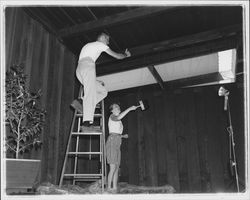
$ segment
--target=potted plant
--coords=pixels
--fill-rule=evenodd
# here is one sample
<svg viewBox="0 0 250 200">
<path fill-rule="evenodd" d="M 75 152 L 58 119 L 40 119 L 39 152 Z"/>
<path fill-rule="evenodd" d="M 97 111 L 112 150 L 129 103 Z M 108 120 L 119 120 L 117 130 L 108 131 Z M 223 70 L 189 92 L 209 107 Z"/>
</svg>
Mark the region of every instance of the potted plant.
<svg viewBox="0 0 250 200">
<path fill-rule="evenodd" d="M 12 159 L 6 158 L 6 189 L 31 188 L 34 181 L 39 172 L 40 160 L 22 159 L 24 153 L 29 151 L 33 148 L 38 148 L 42 145 L 41 138 L 42 129 L 45 121 L 45 110 L 40 107 L 39 100 L 42 94 L 40 90 L 35 93 L 31 93 L 27 88 L 27 77 L 24 73 L 24 66 L 20 65 L 13 65 L 6 73 L 6 105 L 5 109 L 6 117 L 5 115 L 6 129 L 5 141 L 6 147 L 6 157 L 12 157 Z"/>
</svg>

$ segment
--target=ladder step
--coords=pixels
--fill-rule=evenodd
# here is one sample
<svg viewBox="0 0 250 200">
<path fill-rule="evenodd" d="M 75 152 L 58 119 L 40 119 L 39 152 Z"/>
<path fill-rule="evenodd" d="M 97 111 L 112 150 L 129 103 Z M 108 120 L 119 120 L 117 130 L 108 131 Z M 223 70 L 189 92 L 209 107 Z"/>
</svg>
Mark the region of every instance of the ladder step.
<svg viewBox="0 0 250 200">
<path fill-rule="evenodd" d="M 83 177 L 84 178 L 70 177 L 66 177 L 69 179 L 73 179 L 77 182 L 82 182 L 80 181 L 85 182 L 91 182 L 96 181 L 101 179 L 101 177 L 91 177 L 87 178 Z"/>
<path fill-rule="evenodd" d="M 94 114 L 94 117 L 102 117 L 102 115 L 103 114 L 98 113 Z M 81 113 L 77 113 L 76 116 L 79 117 L 83 117 L 83 114 Z"/>
<path fill-rule="evenodd" d="M 69 155 L 79 155 L 77 154 L 84 155 L 91 155 L 89 154 L 93 155 L 91 154 L 96 155 L 94 154 L 99 155 L 100 155 L 103 153 L 101 152 L 68 152 Z"/>
<path fill-rule="evenodd" d="M 89 178 L 93 177 L 94 178 L 102 176 L 102 174 L 64 174 L 64 176 L 69 177 L 82 178 L 86 178 L 84 177 Z"/>
<path fill-rule="evenodd" d="M 102 135 L 102 132 L 96 131 L 92 131 L 94 132 L 72 132 L 72 135 L 82 135 L 80 136 L 89 135 Z"/>
</svg>

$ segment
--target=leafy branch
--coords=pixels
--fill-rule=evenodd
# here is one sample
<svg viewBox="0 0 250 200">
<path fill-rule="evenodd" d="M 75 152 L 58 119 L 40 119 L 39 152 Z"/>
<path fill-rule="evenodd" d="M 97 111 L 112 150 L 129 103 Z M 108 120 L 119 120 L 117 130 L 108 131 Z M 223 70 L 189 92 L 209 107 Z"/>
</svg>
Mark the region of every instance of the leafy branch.
<svg viewBox="0 0 250 200">
<path fill-rule="evenodd" d="M 6 126 L 10 128 L 6 135 L 6 143 L 7 151 L 13 152 L 18 159 L 20 153 L 29 150 L 34 146 L 40 146 L 41 144 L 40 138 L 44 124 L 45 120 L 45 110 L 41 108 L 39 100 L 42 94 L 40 90 L 35 93 L 31 93 L 26 87 L 26 79 L 27 77 L 24 73 L 24 67 L 21 65 L 15 65 L 10 68 L 6 73 Z"/>
</svg>

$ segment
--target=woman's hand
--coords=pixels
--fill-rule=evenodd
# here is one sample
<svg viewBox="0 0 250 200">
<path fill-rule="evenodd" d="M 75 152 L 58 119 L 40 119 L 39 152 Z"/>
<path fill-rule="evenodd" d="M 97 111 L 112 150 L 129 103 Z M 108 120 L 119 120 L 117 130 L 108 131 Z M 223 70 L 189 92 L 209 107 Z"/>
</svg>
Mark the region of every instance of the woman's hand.
<svg viewBox="0 0 250 200">
<path fill-rule="evenodd" d="M 130 108 L 131 112 L 132 110 L 136 110 L 138 108 L 135 106 L 131 106 Z"/>
</svg>

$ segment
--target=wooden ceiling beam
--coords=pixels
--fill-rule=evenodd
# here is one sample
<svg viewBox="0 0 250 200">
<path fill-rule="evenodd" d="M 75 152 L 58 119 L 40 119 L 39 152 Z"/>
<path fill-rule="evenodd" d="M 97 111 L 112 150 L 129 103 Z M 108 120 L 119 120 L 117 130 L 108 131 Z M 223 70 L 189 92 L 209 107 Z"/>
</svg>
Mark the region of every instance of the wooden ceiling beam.
<svg viewBox="0 0 250 200">
<path fill-rule="evenodd" d="M 159 7 L 143 7 L 134 9 L 124 12 L 109 16 L 96 20 L 80 24 L 67 28 L 59 30 L 58 33 L 61 37 L 68 37 L 77 35 L 81 34 L 85 32 L 94 31 L 96 30 L 105 28 L 119 24 L 125 23 L 138 18 L 148 17 L 148 16 L 159 13 L 165 11 L 169 11 L 177 8 L 179 7 L 167 6 L 169 7 L 163 6 Z"/>
<path fill-rule="evenodd" d="M 144 55 L 149 54 L 156 53 L 160 51 L 164 51 L 186 46 L 193 45 L 214 40 L 222 39 L 229 36 L 237 35 L 241 30 L 241 25 L 237 24 L 235 25 L 229 26 L 218 29 L 202 32 L 182 37 L 175 38 L 170 40 L 163 41 L 140 46 L 129 49 L 132 55 L 132 57 L 135 57 Z M 115 60 L 114 59 L 110 57 L 106 57 L 106 58 L 101 60 L 97 60 L 97 64 L 103 64 L 107 62 L 112 62 Z"/>
<path fill-rule="evenodd" d="M 220 74 L 219 72 L 212 72 L 214 73 L 209 73 L 207 74 L 190 77 L 185 78 L 181 79 L 173 80 L 164 82 L 164 85 L 165 91 L 181 90 L 183 87 L 183 89 L 191 86 L 195 88 L 200 86 L 194 86 L 196 85 L 205 84 L 219 81 L 223 80 L 223 78 Z M 109 96 L 121 95 L 131 93 L 135 93 L 139 91 L 141 92 L 152 91 L 152 90 L 157 91 L 162 91 L 158 86 L 157 84 L 150 84 L 152 85 L 140 86 L 132 88 L 126 88 L 126 89 L 109 92 Z"/>
<path fill-rule="evenodd" d="M 166 89 L 164 87 L 164 83 L 161 77 L 153 65 L 151 66 L 149 66 L 147 67 L 157 82 L 160 86 L 162 90 Z"/>
<path fill-rule="evenodd" d="M 219 72 L 212 72 L 214 73 L 210 73 L 196 76 L 192 77 L 184 78 L 177 80 L 166 82 L 164 83 L 166 88 L 169 89 L 175 88 L 179 88 L 194 87 L 198 85 L 207 84 L 224 80 L 222 76 Z"/>
<path fill-rule="evenodd" d="M 236 24 L 238 25 L 234 25 L 225 27 L 218 29 L 202 32 L 195 34 L 189 35 L 182 37 L 176 38 L 169 40 L 143 46 L 138 47 L 131 50 L 132 55 L 141 55 L 150 52 L 163 51 L 175 48 L 186 46 L 193 45 L 204 42 L 215 40 L 222 39 L 229 36 L 236 35 L 240 32 L 242 28 L 241 25 Z"/>
<path fill-rule="evenodd" d="M 153 65 L 165 63 L 193 57 L 204 55 L 233 48 L 237 48 L 236 47 L 239 41 L 239 37 L 234 35 L 229 37 L 217 40 L 209 41 L 191 45 L 182 47 L 178 47 L 171 50 L 163 51 L 141 56 L 134 57 L 132 56 L 123 60 L 116 60 L 112 62 L 97 65 L 97 76 L 115 73 L 134 69 L 139 68 L 146 67 L 150 65 Z"/>
</svg>

